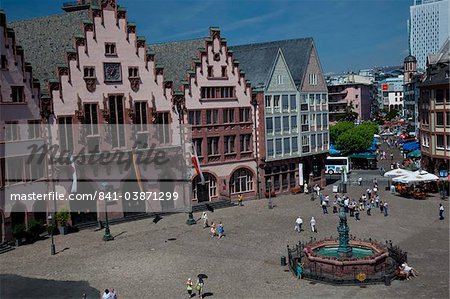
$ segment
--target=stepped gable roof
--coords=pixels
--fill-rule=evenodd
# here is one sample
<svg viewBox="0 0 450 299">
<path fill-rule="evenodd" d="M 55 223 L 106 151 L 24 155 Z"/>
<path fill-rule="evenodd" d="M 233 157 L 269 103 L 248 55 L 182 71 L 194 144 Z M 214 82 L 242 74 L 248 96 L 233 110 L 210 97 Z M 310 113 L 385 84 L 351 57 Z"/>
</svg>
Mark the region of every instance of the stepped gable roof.
<svg viewBox="0 0 450 299">
<path fill-rule="evenodd" d="M 313 45 L 313 38 L 304 38 L 284 40 L 268 42 L 240 45 L 229 47 L 234 52 L 234 58 L 240 62 L 241 69 L 245 71 L 246 77 L 251 82 L 253 87 L 267 86 L 270 73 L 274 64 L 279 49 L 281 49 L 295 84 L 301 84 L 304 74 L 306 71 Z"/>
<path fill-rule="evenodd" d="M 428 55 L 428 63 L 431 64 L 435 64 L 441 62 L 448 62 L 450 59 L 450 38 L 447 38 L 447 39 L 437 53 Z"/>
<path fill-rule="evenodd" d="M 192 67 L 193 60 L 199 59 L 199 50 L 205 47 L 205 38 L 191 40 L 154 44 L 148 45 L 149 51 L 155 53 L 155 62 L 163 67 L 165 80 L 174 82 L 175 90 L 178 90 L 186 80 L 187 72 L 194 69 Z"/>
<path fill-rule="evenodd" d="M 67 65 L 66 56 L 66 50 L 74 50 L 74 37 L 77 35 L 84 35 L 82 24 L 82 20 L 90 20 L 89 10 L 82 10 L 50 16 L 35 18 L 12 22 L 8 25 L 15 31 L 17 41 L 24 49 L 26 61 L 30 62 L 33 68 L 33 74 L 40 82 L 43 93 L 48 93 L 47 88 L 47 83 L 53 79 L 58 79 L 57 70 L 57 65 Z"/>
</svg>

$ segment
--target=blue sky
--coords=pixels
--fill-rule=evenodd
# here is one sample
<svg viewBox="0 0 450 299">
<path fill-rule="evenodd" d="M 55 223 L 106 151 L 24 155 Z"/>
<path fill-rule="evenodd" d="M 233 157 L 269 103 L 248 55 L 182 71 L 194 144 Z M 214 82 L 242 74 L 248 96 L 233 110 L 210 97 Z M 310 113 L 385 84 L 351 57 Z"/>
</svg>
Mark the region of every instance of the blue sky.
<svg viewBox="0 0 450 299">
<path fill-rule="evenodd" d="M 146 36 L 148 42 L 153 43 L 189 39 L 207 36 L 209 26 L 220 26 L 223 35 L 231 45 L 312 36 L 315 41 L 324 71 L 336 73 L 384 65 L 401 65 L 404 57 L 408 54 L 407 33 L 406 22 L 409 16 L 409 10 L 412 0 L 232 0 L 224 1 L 202 0 L 118 0 L 118 4 L 128 9 L 128 20 L 137 23 L 138 34 Z M 0 0 L 0 7 L 6 11 L 8 21 L 61 13 L 62 1 L 52 0 Z"/>
</svg>

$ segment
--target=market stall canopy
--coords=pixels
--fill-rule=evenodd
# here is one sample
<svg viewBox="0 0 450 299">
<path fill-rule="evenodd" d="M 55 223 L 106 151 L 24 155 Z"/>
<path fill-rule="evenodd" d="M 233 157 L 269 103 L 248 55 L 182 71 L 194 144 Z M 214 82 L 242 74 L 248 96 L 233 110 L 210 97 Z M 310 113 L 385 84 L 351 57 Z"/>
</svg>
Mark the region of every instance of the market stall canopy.
<svg viewBox="0 0 450 299">
<path fill-rule="evenodd" d="M 406 151 L 411 151 L 415 150 L 420 149 L 420 143 L 415 141 L 414 142 L 410 142 L 403 144 L 403 150 Z"/>
<path fill-rule="evenodd" d="M 393 181 L 396 182 L 408 184 L 410 183 L 427 182 L 437 181 L 439 178 L 435 175 L 422 170 L 419 170 L 407 175 L 402 176 L 393 178 Z"/>
<path fill-rule="evenodd" d="M 384 177 L 396 177 L 408 175 L 412 174 L 412 172 L 408 170 L 400 168 L 399 168 L 397 169 L 396 169 L 389 171 L 384 174 Z"/>
<path fill-rule="evenodd" d="M 415 150 L 407 154 L 407 157 L 419 157 L 421 156 L 421 152 L 418 148 L 417 150 Z"/>
<path fill-rule="evenodd" d="M 365 159 L 374 160 L 376 159 L 376 155 L 372 153 L 366 152 L 362 153 L 358 153 L 352 154 L 347 157 L 350 159 Z"/>
<path fill-rule="evenodd" d="M 342 152 L 341 151 L 336 149 L 335 145 L 331 145 L 329 149 L 329 154 L 334 155 L 338 155 Z"/>
</svg>

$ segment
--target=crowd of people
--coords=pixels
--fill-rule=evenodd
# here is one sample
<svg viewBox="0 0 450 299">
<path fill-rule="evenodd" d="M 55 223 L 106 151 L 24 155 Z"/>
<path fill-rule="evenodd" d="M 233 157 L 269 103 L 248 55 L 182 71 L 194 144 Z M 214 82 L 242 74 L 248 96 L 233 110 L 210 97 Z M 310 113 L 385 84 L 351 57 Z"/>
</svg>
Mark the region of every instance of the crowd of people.
<svg viewBox="0 0 450 299">
<path fill-rule="evenodd" d="M 224 228 L 222 222 L 218 222 L 220 223 L 217 225 L 213 222 L 209 223 L 208 216 L 207 212 L 203 212 L 201 218 L 203 221 L 203 228 L 205 229 L 209 227 L 211 237 L 216 237 L 216 235 L 219 239 L 225 236 L 224 232 Z"/>
</svg>

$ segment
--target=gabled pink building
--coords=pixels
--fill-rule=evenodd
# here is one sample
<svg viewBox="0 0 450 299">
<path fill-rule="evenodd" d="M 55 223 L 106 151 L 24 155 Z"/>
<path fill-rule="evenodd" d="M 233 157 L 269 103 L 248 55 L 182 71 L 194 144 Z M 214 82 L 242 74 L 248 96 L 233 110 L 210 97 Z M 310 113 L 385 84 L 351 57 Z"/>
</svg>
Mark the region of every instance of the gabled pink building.
<svg viewBox="0 0 450 299">
<path fill-rule="evenodd" d="M 158 148 L 169 147 L 178 144 L 179 130 L 172 125 L 178 117 L 172 108 L 172 84 L 165 81 L 163 69 L 155 64 L 154 54 L 149 53 L 145 38 L 137 35 L 136 25 L 128 21 L 126 10 L 117 6 L 116 1 L 100 1 L 86 5 L 81 0 L 79 5 L 65 7 L 66 12 L 58 15 L 15 22 L 14 27 L 19 38 L 30 53 L 29 59 L 37 69 L 38 77 L 45 88 L 43 96 L 43 110 L 52 126 L 52 138 L 49 143 L 58 144 L 60 148 L 77 154 L 83 149 L 93 153 L 107 151 L 112 153 L 121 152 L 131 154 L 137 139 L 143 142 L 139 150 L 149 151 L 147 144 L 156 143 Z M 75 164 L 78 178 L 77 193 L 93 194 L 97 191 L 113 192 L 122 199 L 108 206 L 108 214 L 110 218 L 133 216 L 138 212 L 148 212 L 178 209 L 177 203 L 183 205 L 183 201 L 173 201 L 166 206 L 165 202 L 151 201 L 138 201 L 124 202 L 125 197 L 137 191 L 167 191 L 154 182 L 154 177 L 175 178 L 169 167 L 158 169 L 139 169 L 141 179 L 133 168 L 125 168 L 116 164 L 106 165 L 84 163 L 77 160 Z M 57 209 L 66 208 L 70 210 L 72 224 L 82 224 L 104 219 L 105 201 L 94 202 L 78 205 L 74 202 L 63 202 Z M 54 187 L 55 191 L 68 195 L 73 192 L 72 165 L 57 165 L 55 175 L 58 180 Z M 158 132 L 154 131 L 153 124 L 160 125 Z M 176 185 L 171 190 L 181 192 Z"/>
<path fill-rule="evenodd" d="M 222 197 L 235 199 L 240 193 L 245 197 L 255 197 L 257 189 L 257 183 L 255 153 L 256 149 L 254 137 L 255 125 L 254 118 L 255 112 L 251 102 L 251 92 L 250 83 L 246 81 L 244 72 L 240 70 L 239 63 L 233 57 L 233 52 L 227 49 L 227 40 L 221 37 L 219 28 L 210 28 L 209 37 L 189 41 L 158 44 L 150 46 L 156 55 L 156 60 L 164 66 L 165 74 L 175 83 L 174 103 L 180 103 L 185 109 L 185 116 L 184 121 L 192 126 L 192 133 L 193 145 L 198 156 L 205 178 L 206 184 L 201 184 L 201 178 L 193 172 L 192 177 L 192 199 L 197 202 L 216 200 Z"/>
<path fill-rule="evenodd" d="M 40 102 L 39 83 L 34 80 L 31 66 L 25 61 L 23 48 L 19 46 L 13 29 L 9 28 L 6 19 L 6 14 L 0 9 L 0 221 L 0 242 L 11 239 L 13 226 L 28 223 L 30 219 L 46 221 L 46 215 L 41 213 L 33 213 L 37 203 L 33 202 L 16 203 L 12 206 L 6 207 L 10 202 L 5 198 L 6 194 L 25 192 L 32 188 L 35 182 L 46 177 L 45 163 L 28 163 L 28 154 L 21 148 L 29 142 L 42 142 L 39 108 Z M 24 144 L 22 146 L 15 146 L 16 149 L 13 153 L 9 146 Z"/>
</svg>

